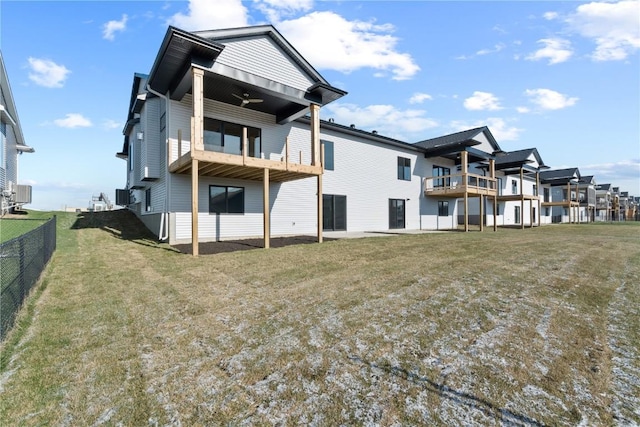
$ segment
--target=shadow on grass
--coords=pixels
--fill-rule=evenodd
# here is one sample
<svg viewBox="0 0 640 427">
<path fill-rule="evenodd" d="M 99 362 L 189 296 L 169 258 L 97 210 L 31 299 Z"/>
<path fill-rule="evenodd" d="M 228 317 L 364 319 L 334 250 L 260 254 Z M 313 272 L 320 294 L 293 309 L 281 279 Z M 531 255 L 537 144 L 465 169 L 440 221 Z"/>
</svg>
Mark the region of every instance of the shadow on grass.
<svg viewBox="0 0 640 427">
<path fill-rule="evenodd" d="M 264 240 L 256 238 L 254 239 L 244 239 L 213 242 L 201 242 L 199 245 L 199 255 L 208 255 L 257 249 L 264 249 Z M 294 245 L 317 243 L 317 237 L 300 235 L 301 236 L 280 237 L 270 238 L 270 248 L 277 248 Z M 192 254 L 192 244 L 180 244 L 173 247 L 183 253 Z M 331 241 L 338 239 L 324 238 L 324 242 Z"/>
<path fill-rule="evenodd" d="M 513 426 L 526 426 L 541 427 L 545 425 L 536 420 L 521 414 L 516 413 L 503 408 L 500 408 L 486 400 L 433 381 L 426 377 L 418 375 L 398 366 L 386 365 L 380 365 L 355 356 L 351 356 L 347 358 L 354 362 L 377 369 L 417 385 L 437 394 L 440 398 L 449 400 L 457 404 L 465 406 L 482 412 L 485 416 L 492 417 L 498 417 L 502 423 Z"/>
<path fill-rule="evenodd" d="M 83 212 L 78 214 L 77 218 L 71 227 L 72 230 L 87 229 L 99 229 L 107 232 L 116 238 L 129 241 L 145 246 L 166 250 L 173 252 L 178 252 L 178 250 L 158 242 L 157 238 L 136 216 L 133 212 L 123 209 L 121 210 L 94 212 Z"/>
<path fill-rule="evenodd" d="M 168 246 L 158 242 L 157 238 L 139 219 L 132 211 L 123 210 L 95 212 L 84 212 L 79 214 L 71 227 L 73 230 L 94 228 L 108 232 L 114 237 L 150 247 L 186 254 L 192 254 L 192 247 L 191 243 Z M 208 255 L 264 248 L 262 239 L 243 239 L 237 240 L 214 242 L 200 242 L 199 247 L 199 255 Z M 293 236 L 285 237 L 270 238 L 270 247 L 276 248 L 294 245 L 316 243 L 318 239 L 314 236 Z M 325 238 L 324 242 L 338 239 Z"/>
</svg>

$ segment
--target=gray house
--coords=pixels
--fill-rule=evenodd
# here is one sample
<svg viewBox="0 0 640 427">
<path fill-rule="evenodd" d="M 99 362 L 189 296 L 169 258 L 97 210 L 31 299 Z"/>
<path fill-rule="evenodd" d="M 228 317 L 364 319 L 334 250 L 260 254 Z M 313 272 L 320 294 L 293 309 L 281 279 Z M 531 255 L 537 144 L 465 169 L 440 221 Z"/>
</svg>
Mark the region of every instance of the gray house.
<svg viewBox="0 0 640 427">
<path fill-rule="evenodd" d="M 25 144 L 23 135 L 2 55 L 0 51 L 0 209 L 2 215 L 31 202 L 31 186 L 18 184 L 18 160 L 20 153 L 34 153 L 34 149 Z"/>
</svg>

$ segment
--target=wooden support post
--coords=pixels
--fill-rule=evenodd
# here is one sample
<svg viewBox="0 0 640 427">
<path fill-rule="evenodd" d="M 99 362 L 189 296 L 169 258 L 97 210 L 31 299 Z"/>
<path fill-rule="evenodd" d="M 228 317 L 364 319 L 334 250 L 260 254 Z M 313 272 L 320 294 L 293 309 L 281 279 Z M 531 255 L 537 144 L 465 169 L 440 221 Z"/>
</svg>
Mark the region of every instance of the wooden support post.
<svg viewBox="0 0 640 427">
<path fill-rule="evenodd" d="M 520 188 L 519 188 L 521 199 L 521 229 L 525 230 L 524 229 L 525 227 L 524 218 L 524 194 L 523 183 L 524 181 L 523 177 L 524 177 L 523 167 L 521 167 L 520 170 Z"/>
<path fill-rule="evenodd" d="M 264 248 L 270 248 L 270 213 L 269 178 L 269 169 L 265 167 L 264 171 L 263 182 L 263 222 L 264 244 Z"/>
<path fill-rule="evenodd" d="M 198 256 L 199 254 L 198 219 L 198 187 L 199 183 L 198 176 L 199 172 L 198 161 L 197 159 L 192 159 L 192 208 L 192 252 L 193 256 Z"/>
<path fill-rule="evenodd" d="M 484 229 L 484 206 L 483 208 L 484 202 L 484 196 L 480 195 L 479 198 L 479 226 L 481 233 Z"/>
<path fill-rule="evenodd" d="M 464 216 L 464 231 L 468 233 L 469 228 L 468 213 L 468 194 L 466 190 L 465 189 L 464 198 L 464 211 L 465 209 Z"/>
<path fill-rule="evenodd" d="M 285 142 L 285 165 L 287 171 L 290 168 L 288 167 L 289 161 L 289 137 L 286 137 Z"/>
<path fill-rule="evenodd" d="M 317 177 L 317 233 L 318 243 L 323 243 L 323 208 L 322 179 L 323 175 L 319 174 Z"/>
<path fill-rule="evenodd" d="M 493 223 L 494 232 L 497 231 L 497 196 L 496 194 L 493 198 L 493 215 L 494 225 Z"/>
<path fill-rule="evenodd" d="M 467 175 L 468 163 L 468 154 L 465 150 L 460 153 L 461 159 L 462 184 L 464 189 L 464 211 L 465 209 L 464 218 L 464 231 L 468 232 L 469 228 L 468 207 L 468 179 Z"/>
<path fill-rule="evenodd" d="M 243 165 L 246 165 L 247 151 L 247 128 L 243 126 L 242 129 L 242 142 L 241 140 L 242 146 L 241 150 L 242 148 Z"/>
<path fill-rule="evenodd" d="M 539 171 L 536 171 L 536 185 L 538 201 L 538 208 L 537 223 L 539 227 L 541 224 L 541 206 L 540 193 L 542 189 L 541 190 L 540 183 L 540 176 Z"/>
<path fill-rule="evenodd" d="M 204 150 L 204 105 L 203 103 L 204 97 L 203 93 L 204 71 L 198 68 L 192 67 L 193 83 L 193 105 L 194 131 L 195 135 L 191 138 L 194 142 L 196 150 Z"/>
<path fill-rule="evenodd" d="M 312 158 L 311 165 L 316 166 L 320 166 L 320 123 L 319 116 L 320 106 L 315 104 L 310 104 L 311 132 L 311 146 Z"/>
</svg>

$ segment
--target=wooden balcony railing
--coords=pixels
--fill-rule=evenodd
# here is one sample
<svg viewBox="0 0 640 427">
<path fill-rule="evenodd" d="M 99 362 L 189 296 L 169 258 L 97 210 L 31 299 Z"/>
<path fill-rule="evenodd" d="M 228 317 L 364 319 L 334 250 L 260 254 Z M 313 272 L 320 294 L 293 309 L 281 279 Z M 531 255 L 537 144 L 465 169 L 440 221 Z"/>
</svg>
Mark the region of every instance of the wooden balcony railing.
<svg viewBox="0 0 640 427">
<path fill-rule="evenodd" d="M 469 173 L 462 173 L 449 175 L 430 177 L 424 178 L 424 194 L 427 196 L 433 196 L 437 195 L 442 196 L 457 197 L 465 194 L 497 196 L 497 179 Z"/>
</svg>

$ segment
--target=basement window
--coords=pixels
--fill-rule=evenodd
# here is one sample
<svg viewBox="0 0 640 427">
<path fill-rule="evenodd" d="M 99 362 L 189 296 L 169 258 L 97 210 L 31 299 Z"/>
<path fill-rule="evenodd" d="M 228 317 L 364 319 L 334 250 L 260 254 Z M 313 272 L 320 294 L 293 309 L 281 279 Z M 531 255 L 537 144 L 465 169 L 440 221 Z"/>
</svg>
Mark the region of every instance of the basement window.
<svg viewBox="0 0 640 427">
<path fill-rule="evenodd" d="M 210 197 L 209 198 L 209 212 L 218 214 L 225 213 L 244 213 L 244 187 L 222 186 L 211 185 L 209 188 Z"/>
</svg>

